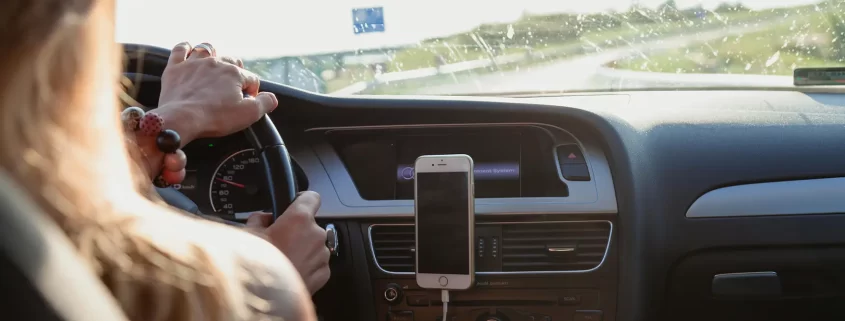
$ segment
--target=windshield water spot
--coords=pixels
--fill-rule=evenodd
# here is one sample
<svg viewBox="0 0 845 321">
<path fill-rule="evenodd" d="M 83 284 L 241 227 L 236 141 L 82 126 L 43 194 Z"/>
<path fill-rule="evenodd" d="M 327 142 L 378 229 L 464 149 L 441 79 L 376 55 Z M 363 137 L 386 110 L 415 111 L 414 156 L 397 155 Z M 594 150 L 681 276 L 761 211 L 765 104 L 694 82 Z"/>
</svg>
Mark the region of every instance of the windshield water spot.
<svg viewBox="0 0 845 321">
<path fill-rule="evenodd" d="M 780 51 L 777 51 L 777 52 L 766 60 L 766 66 L 767 68 L 772 66 L 773 65 L 779 60 L 780 60 Z"/>
<path fill-rule="evenodd" d="M 612 10 L 530 9 L 530 2 L 507 18 L 482 18 L 487 12 L 512 10 L 485 10 L 461 21 L 461 26 L 447 31 L 448 19 L 458 19 L 446 15 L 434 25 L 428 20 L 424 23 L 431 36 L 422 31 L 407 32 L 408 44 L 394 39 L 403 39 L 410 20 L 399 19 L 396 7 L 384 9 L 386 25 L 384 31 L 351 35 L 350 41 L 326 42 L 328 49 L 315 49 L 313 54 L 247 59 L 246 67 L 269 80 L 325 93 L 342 92 L 380 94 L 453 94 L 501 91 L 567 91 L 610 89 L 609 84 L 631 88 L 705 86 L 768 86 L 777 83 L 792 87 L 791 76 L 794 68 L 842 66 L 845 54 L 845 2 L 841 0 L 817 0 L 763 1 L 735 0 L 603 0 L 616 7 Z M 695 74 L 724 74 L 724 85 L 702 81 Z M 310 44 L 291 43 L 292 50 L 305 51 Z M 743 75 L 765 75 L 769 77 L 763 84 L 753 82 L 764 78 Z M 575 3 L 561 6 L 583 9 L 588 5 Z M 479 19 L 477 23 L 467 24 L 467 19 Z M 411 10 L 417 15 L 425 14 L 421 10 Z M 401 30 L 395 21 L 403 21 Z M 265 57 L 264 53 L 256 52 L 255 56 Z M 393 39 L 390 43 L 376 40 Z"/>
</svg>

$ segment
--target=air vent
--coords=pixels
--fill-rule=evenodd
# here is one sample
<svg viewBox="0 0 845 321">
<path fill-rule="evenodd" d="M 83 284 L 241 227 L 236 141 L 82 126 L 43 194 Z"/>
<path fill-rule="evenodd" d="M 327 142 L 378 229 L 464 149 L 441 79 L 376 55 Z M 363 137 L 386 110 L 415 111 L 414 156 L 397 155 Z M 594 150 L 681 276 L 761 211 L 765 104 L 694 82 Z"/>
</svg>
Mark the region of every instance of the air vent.
<svg viewBox="0 0 845 321">
<path fill-rule="evenodd" d="M 606 252 L 609 241 L 611 226 L 609 222 L 576 222 L 554 223 L 549 222 L 542 224 L 502 224 L 502 272 L 556 271 L 583 271 L 593 269 L 600 265 Z"/>
<path fill-rule="evenodd" d="M 371 227 L 370 233 L 372 248 L 375 256 L 376 262 L 383 270 L 395 273 L 414 273 L 415 253 L 414 254 L 415 237 L 415 229 L 413 225 L 375 225 Z"/>
<path fill-rule="evenodd" d="M 476 262 L 477 274 L 536 274 L 584 272 L 597 268 L 605 257 L 610 240 L 612 226 L 609 221 L 579 221 L 573 222 L 488 223 L 476 223 L 476 237 L 487 240 L 484 255 L 477 254 Z M 413 224 L 375 224 L 370 227 L 370 235 L 371 249 L 378 267 L 385 272 L 397 274 L 413 274 L 415 259 L 415 230 Z M 500 258 L 493 257 L 491 248 L 493 237 L 501 240 Z"/>
</svg>

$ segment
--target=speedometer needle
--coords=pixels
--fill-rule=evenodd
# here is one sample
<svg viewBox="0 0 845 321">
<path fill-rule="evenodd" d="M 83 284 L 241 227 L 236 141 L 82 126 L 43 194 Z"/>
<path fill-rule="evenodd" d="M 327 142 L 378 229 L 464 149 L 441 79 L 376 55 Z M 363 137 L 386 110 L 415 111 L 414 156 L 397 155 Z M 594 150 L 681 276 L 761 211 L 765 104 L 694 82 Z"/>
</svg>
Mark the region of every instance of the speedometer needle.
<svg viewBox="0 0 845 321">
<path fill-rule="evenodd" d="M 245 185 L 233 182 L 219 178 L 215 178 L 215 180 L 225 183 L 241 188 L 245 188 Z"/>
</svg>

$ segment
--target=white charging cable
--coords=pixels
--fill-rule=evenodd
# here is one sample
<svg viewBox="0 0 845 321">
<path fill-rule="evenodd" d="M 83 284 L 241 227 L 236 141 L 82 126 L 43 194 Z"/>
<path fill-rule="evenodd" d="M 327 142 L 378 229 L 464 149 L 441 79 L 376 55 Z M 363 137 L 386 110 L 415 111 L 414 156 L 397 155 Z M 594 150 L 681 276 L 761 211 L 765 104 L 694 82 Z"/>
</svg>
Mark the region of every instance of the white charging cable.
<svg viewBox="0 0 845 321">
<path fill-rule="evenodd" d="M 449 301 L 449 291 L 444 289 L 445 290 L 441 290 L 441 299 L 443 306 L 443 316 L 442 321 L 449 321 L 447 318 L 448 305 Z"/>
</svg>

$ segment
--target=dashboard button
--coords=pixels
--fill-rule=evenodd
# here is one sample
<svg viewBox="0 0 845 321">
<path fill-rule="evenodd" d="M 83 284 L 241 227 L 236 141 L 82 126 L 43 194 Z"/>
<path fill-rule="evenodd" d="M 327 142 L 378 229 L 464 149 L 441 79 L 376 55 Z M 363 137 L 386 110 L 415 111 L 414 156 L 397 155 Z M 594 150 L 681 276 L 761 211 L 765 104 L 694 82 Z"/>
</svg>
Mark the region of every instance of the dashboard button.
<svg viewBox="0 0 845 321">
<path fill-rule="evenodd" d="M 426 296 L 422 295 L 410 295 L 408 296 L 407 297 L 407 304 L 410 306 L 428 306 L 430 301 L 429 300 Z"/>
<path fill-rule="evenodd" d="M 414 315 L 413 311 L 391 311 L 387 313 L 387 321 L 413 321 L 414 319 Z"/>
<path fill-rule="evenodd" d="M 563 164 L 561 167 L 561 173 L 563 177 L 567 180 L 572 181 L 590 181 L 590 174 L 588 168 L 586 164 Z"/>
<path fill-rule="evenodd" d="M 560 145 L 556 147 L 556 151 L 560 164 L 585 164 L 586 162 L 584 157 L 580 149 L 577 145 L 573 144 L 569 144 L 567 145 Z"/>
<path fill-rule="evenodd" d="M 576 310 L 572 321 L 602 321 L 603 312 L 600 310 Z"/>
<path fill-rule="evenodd" d="M 551 316 L 541 314 L 537 314 L 531 313 L 529 319 L 535 321 L 550 321 L 552 320 Z"/>
<path fill-rule="evenodd" d="M 399 285 L 394 283 L 389 283 L 384 292 L 383 297 L 388 303 L 393 305 L 401 303 L 402 294 L 402 290 Z"/>
<path fill-rule="evenodd" d="M 577 295 L 566 295 L 559 297 L 558 303 L 561 305 L 579 305 L 581 302 L 581 297 Z"/>
</svg>

